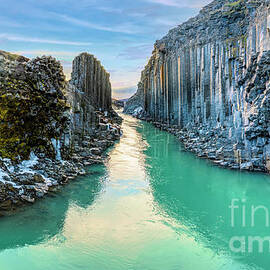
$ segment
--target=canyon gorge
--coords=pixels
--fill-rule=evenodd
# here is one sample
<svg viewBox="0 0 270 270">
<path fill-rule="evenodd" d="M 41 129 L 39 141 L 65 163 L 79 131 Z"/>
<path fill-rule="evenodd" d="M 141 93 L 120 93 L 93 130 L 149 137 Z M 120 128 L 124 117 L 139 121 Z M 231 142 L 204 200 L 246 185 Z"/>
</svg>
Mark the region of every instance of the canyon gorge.
<svg viewBox="0 0 270 270">
<path fill-rule="evenodd" d="M 269 194 L 270 150 L 270 0 L 215 0 L 196 13 L 198 15 L 170 30 L 167 35 L 155 42 L 151 57 L 141 73 L 136 92 L 131 98 L 125 99 L 127 93 L 134 93 L 133 87 L 121 88 L 134 83 L 131 79 L 137 64 L 144 56 L 148 41 L 152 44 L 156 38 L 154 34 L 148 40 L 149 22 L 156 30 L 158 18 L 168 26 L 168 20 L 164 20 L 164 13 L 170 21 L 176 15 L 182 20 L 186 11 L 194 10 L 204 1 L 191 0 L 93 1 L 98 6 L 89 8 L 89 1 L 64 2 L 64 9 L 60 9 L 62 0 L 53 4 L 58 13 L 48 12 L 45 22 L 49 23 L 56 16 L 53 27 L 56 37 L 30 38 L 29 50 L 34 42 L 43 46 L 42 51 L 30 51 L 39 57 L 28 58 L 24 46 L 26 37 L 0 34 L 0 41 L 16 43 L 21 53 L 10 47 L 0 51 L 0 269 L 11 270 L 67 270 L 97 269 L 102 270 L 269 270 L 269 237 L 270 198 Z M 42 16 L 52 7 L 49 1 L 24 1 L 43 5 Z M 59 57 L 41 56 L 45 52 Z M 132 61 L 133 69 L 129 68 L 128 61 Z M 125 18 L 125 23 L 120 26 L 121 18 Z M 145 33 L 142 40 L 139 29 Z M 145 21 L 147 12 L 152 15 Z"/>
</svg>

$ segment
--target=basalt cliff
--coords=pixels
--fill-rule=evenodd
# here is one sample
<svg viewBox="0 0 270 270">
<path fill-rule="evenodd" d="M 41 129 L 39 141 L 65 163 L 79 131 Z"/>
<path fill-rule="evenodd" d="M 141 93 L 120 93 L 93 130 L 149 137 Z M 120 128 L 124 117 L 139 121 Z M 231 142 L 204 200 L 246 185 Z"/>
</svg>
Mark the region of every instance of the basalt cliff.
<svg viewBox="0 0 270 270">
<path fill-rule="evenodd" d="M 120 128 L 121 120 L 112 108 L 111 87 L 109 76 L 101 64 L 94 56 L 87 53 L 82 53 L 74 59 L 71 80 L 66 82 L 62 66 L 55 58 L 45 56 L 32 59 L 0 51 L 0 214 L 26 202 L 31 203 L 51 191 L 57 190 L 60 185 L 64 184 L 78 176 L 86 173 L 85 168 L 92 164 L 101 163 L 106 156 L 103 152 L 120 137 Z"/>
<path fill-rule="evenodd" d="M 270 172 L 270 0 L 215 0 L 200 11 L 199 15 L 173 29 L 164 37 L 156 42 L 154 48 L 152 56 L 142 73 L 137 92 L 126 104 L 125 111 L 136 116 L 153 122 L 156 126 L 174 133 L 184 144 L 187 149 L 195 152 L 198 156 L 208 158 L 223 166 L 238 169 L 254 170 Z"/>
</svg>

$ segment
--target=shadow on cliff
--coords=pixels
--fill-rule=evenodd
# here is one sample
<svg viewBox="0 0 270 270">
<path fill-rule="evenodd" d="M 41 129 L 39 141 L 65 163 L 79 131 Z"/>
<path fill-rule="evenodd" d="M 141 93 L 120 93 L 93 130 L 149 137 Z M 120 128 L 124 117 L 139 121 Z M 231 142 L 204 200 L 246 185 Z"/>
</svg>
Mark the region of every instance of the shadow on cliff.
<svg viewBox="0 0 270 270">
<path fill-rule="evenodd" d="M 92 204 L 100 193 L 103 186 L 101 179 L 105 177 L 106 170 L 104 166 L 96 165 L 97 166 L 92 166 L 88 169 L 89 173 L 88 176 L 80 177 L 59 190 L 59 191 L 48 196 L 43 200 L 38 201 L 33 205 L 23 208 L 13 215 L 8 217 L 4 217 L 0 219 L 0 250 L 21 247 L 29 245 L 35 245 L 47 240 L 56 235 L 63 229 L 63 227 L 68 209 L 71 204 L 75 204 L 80 207 L 86 208 Z"/>
<path fill-rule="evenodd" d="M 265 254 L 269 252 L 268 247 L 265 247 L 264 253 L 260 254 L 255 243 L 254 250 L 250 255 L 247 251 L 241 255 L 230 252 L 229 243 L 230 239 L 235 236 L 244 236 L 246 241 L 249 236 L 259 236 L 263 237 L 270 236 L 269 227 L 265 227 L 265 216 L 263 212 L 258 212 L 255 218 L 255 227 L 251 227 L 251 205 L 257 206 L 262 205 L 266 207 L 270 207 L 270 180 L 268 175 L 234 171 L 219 168 L 213 165 L 208 161 L 197 158 L 191 153 L 185 151 L 175 137 L 167 133 L 157 130 L 153 134 L 153 128 L 146 123 L 144 126 L 144 137 L 149 145 L 145 153 L 147 157 L 146 163 L 152 191 L 157 210 L 160 214 L 170 218 L 172 221 L 170 226 L 181 236 L 181 234 L 187 234 L 206 247 L 211 249 L 217 254 L 224 254 L 250 266 L 255 265 L 265 268 L 268 264 Z M 240 199 L 237 203 L 239 208 L 235 210 L 235 227 L 231 227 L 231 211 L 229 207 L 232 199 Z M 246 205 L 246 226 L 242 226 L 242 220 L 243 214 L 241 211 L 243 205 Z M 182 226 L 174 226 L 175 221 Z M 246 203 L 241 203 L 241 199 L 245 199 Z"/>
</svg>

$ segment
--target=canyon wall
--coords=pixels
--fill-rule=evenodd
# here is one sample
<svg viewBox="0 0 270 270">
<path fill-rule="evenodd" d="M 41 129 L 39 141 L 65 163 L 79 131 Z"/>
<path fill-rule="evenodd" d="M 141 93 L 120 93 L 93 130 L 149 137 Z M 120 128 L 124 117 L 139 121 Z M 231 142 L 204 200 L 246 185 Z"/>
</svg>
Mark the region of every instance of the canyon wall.
<svg viewBox="0 0 270 270">
<path fill-rule="evenodd" d="M 112 109 L 111 92 L 111 87 L 109 75 L 93 55 L 82 53 L 74 59 L 71 80 L 65 83 L 65 78 L 61 64 L 55 58 L 43 56 L 31 60 L 24 57 L 6 52 L 0 51 L 0 86 L 1 94 L 0 107 L 1 111 L 0 116 L 1 121 L 0 130 L 0 155 L 5 158 L 18 159 L 25 159 L 29 158 L 31 150 L 44 151 L 47 156 L 53 157 L 56 155 L 55 146 L 52 140 L 57 140 L 58 146 L 65 155 L 72 150 L 76 140 L 79 144 L 85 137 L 93 135 L 94 131 L 98 129 L 101 123 L 100 118 L 103 116 L 109 117 L 117 115 Z"/>
<path fill-rule="evenodd" d="M 51 139 L 58 138 L 62 135 L 68 124 L 68 112 L 69 108 L 64 95 L 65 83 L 65 78 L 61 64 L 52 57 L 39 57 L 32 60 L 6 53 L 1 55 L 0 60 L 0 157 L 21 161 L 29 158 L 31 151 L 37 151 L 42 152 L 49 157 L 54 157 L 54 148 Z"/>
<path fill-rule="evenodd" d="M 83 92 L 88 99 L 88 103 L 97 110 L 107 111 L 111 110 L 112 101 L 111 92 L 110 74 L 106 72 L 104 68 L 101 64 L 93 55 L 86 53 L 82 53 L 73 60 L 73 65 L 72 70 L 71 79 L 70 83 L 76 87 L 80 92 Z"/>
<path fill-rule="evenodd" d="M 143 72 L 137 93 L 127 103 L 125 111 L 150 120 L 176 134 L 189 150 L 194 151 L 197 155 L 214 159 L 219 164 L 235 168 L 265 171 L 270 171 L 270 90 L 269 86 L 270 42 L 270 13 L 268 0 L 247 1 L 241 0 L 237 1 L 233 0 L 228 1 L 216 0 L 201 10 L 198 16 L 169 31 L 168 35 L 155 43 L 153 54 Z"/>
<path fill-rule="evenodd" d="M 71 121 L 69 130 L 69 134 L 64 134 L 64 140 L 62 139 L 67 148 L 67 141 L 71 149 L 74 147 L 74 143 L 81 144 L 84 138 L 91 137 L 102 124 L 101 117 L 113 118 L 117 119 L 117 115 L 112 108 L 112 99 L 111 92 L 110 74 L 106 72 L 104 68 L 98 60 L 93 55 L 86 53 L 82 53 L 73 60 L 71 79 L 67 85 L 66 96 L 70 105 L 71 103 Z"/>
<path fill-rule="evenodd" d="M 59 61 L 52 57 L 42 56 L 30 60 L 24 57 L 9 53 L 0 51 L 0 216 L 3 211 L 8 211 L 25 202 L 33 203 L 36 199 L 42 197 L 50 191 L 56 190 L 60 185 L 64 184 L 78 176 L 87 173 L 83 168 L 92 164 L 101 163 L 106 156 L 102 153 L 120 137 L 120 126 L 121 120 L 112 109 L 111 102 L 111 88 L 108 74 L 97 60 L 91 55 L 84 53 L 74 59 L 71 80 L 66 82 L 62 67 Z"/>
</svg>

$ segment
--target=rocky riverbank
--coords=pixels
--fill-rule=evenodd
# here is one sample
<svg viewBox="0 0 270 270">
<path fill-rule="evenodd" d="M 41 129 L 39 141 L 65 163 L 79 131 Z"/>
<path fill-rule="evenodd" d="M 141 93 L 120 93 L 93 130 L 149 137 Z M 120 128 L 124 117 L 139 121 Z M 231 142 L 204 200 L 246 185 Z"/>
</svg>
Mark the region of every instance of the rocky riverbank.
<svg viewBox="0 0 270 270">
<path fill-rule="evenodd" d="M 55 159 L 50 159 L 43 154 L 31 152 L 29 160 L 18 163 L 14 162 L 9 159 L 0 159 L 0 214 L 13 210 L 17 207 L 26 203 L 34 203 L 35 200 L 43 197 L 50 192 L 58 190 L 60 186 L 65 184 L 79 176 L 86 174 L 86 168 L 93 164 L 102 164 L 107 158 L 105 151 L 119 139 L 121 134 L 120 125 L 114 122 L 119 122 L 119 118 L 110 118 L 106 117 L 102 114 L 100 114 L 101 123 L 99 128 L 95 130 L 91 137 L 85 136 L 81 143 L 74 146 L 74 152 L 65 160 L 61 158 Z"/>
<path fill-rule="evenodd" d="M 121 135 L 121 119 L 112 108 L 111 99 L 111 88 L 108 74 L 97 60 L 91 54 L 83 53 L 74 59 L 71 80 L 66 83 L 61 64 L 55 59 L 51 57 L 39 57 L 31 60 L 27 58 L 4 52 L 0 52 L 0 106 L 1 110 L 0 121 L 0 214 L 5 214 L 26 203 L 33 203 L 38 199 L 43 197 L 51 191 L 56 191 L 59 187 L 80 175 L 86 174 L 85 168 L 90 165 L 104 162 L 106 158 L 105 152 Z"/>
<path fill-rule="evenodd" d="M 124 111 L 142 119 L 147 119 L 176 134 L 190 151 L 194 151 L 197 155 L 212 159 L 221 165 L 233 168 L 253 170 L 266 172 L 270 172 L 270 75 L 269 71 L 270 57 L 270 2 L 266 0 L 247 1 L 239 0 L 215 0 L 200 11 L 199 15 L 173 29 L 164 37 L 155 43 L 153 54 L 151 58 L 143 71 L 137 92 L 127 103 Z"/>
<path fill-rule="evenodd" d="M 268 173 L 270 171 L 268 169 L 261 165 L 260 160 L 256 158 L 250 159 L 245 160 L 241 158 L 237 149 L 240 145 L 234 145 L 228 138 L 226 129 L 222 128 L 217 128 L 209 130 L 209 128 L 202 125 L 198 127 L 194 128 L 187 129 L 187 128 L 182 129 L 175 125 L 171 125 L 164 123 L 156 122 L 152 119 L 148 117 L 141 115 L 133 115 L 137 118 L 148 122 L 152 124 L 159 129 L 170 133 L 177 137 L 187 151 L 193 152 L 195 154 L 199 157 L 208 159 L 218 166 L 232 169 L 262 172 Z"/>
</svg>

